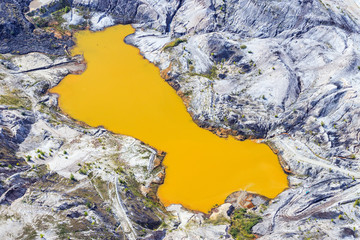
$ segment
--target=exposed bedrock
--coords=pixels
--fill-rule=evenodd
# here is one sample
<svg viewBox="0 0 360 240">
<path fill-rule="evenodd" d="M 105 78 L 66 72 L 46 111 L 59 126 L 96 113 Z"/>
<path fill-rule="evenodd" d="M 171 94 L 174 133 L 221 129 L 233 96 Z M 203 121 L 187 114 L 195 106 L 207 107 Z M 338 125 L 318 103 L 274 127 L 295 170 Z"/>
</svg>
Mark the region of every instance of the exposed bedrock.
<svg viewBox="0 0 360 240">
<path fill-rule="evenodd" d="M 53 34 L 37 28 L 27 18 L 25 14 L 29 9 L 28 7 L 31 1 L 31 0 L 18 1 L 14 0 L 5 0 L 0 2 L 0 53 L 5 53 L 22 54 L 32 52 L 41 52 L 58 55 L 62 55 L 65 54 L 65 49 L 72 46 L 73 42 L 70 38 L 65 36 L 61 39 L 56 38 Z"/>
<path fill-rule="evenodd" d="M 195 0 L 167 1 L 91 1 L 74 1 L 68 3 L 72 9 L 63 15 L 62 27 L 69 30 L 74 23 L 96 30 L 119 23 L 132 23 L 136 30 L 135 34 L 127 37 L 126 42 L 139 48 L 142 55 L 160 68 L 162 76 L 169 82 L 183 99 L 190 113 L 198 124 L 222 135 L 232 134 L 255 138 L 263 138 L 278 152 L 282 166 L 289 175 L 289 188 L 271 201 L 268 208 L 261 211 L 263 220 L 252 229 L 264 239 L 288 239 L 311 238 L 326 239 L 355 238 L 359 236 L 360 217 L 355 202 L 359 197 L 359 95 L 360 70 L 359 53 L 359 24 L 360 10 L 358 1 L 318 0 L 263 1 L 259 0 L 219 1 Z M 26 5 L 7 0 L 1 3 L 0 11 L 12 11 L 17 20 L 6 19 L 8 15 L 0 14 L 0 52 L 24 52 L 36 51 L 55 54 L 65 54 L 64 45 L 70 46 L 70 38 L 55 39 L 54 35 L 29 22 L 25 16 Z M 148 229 L 154 229 L 160 224 L 158 214 L 147 216 L 132 216 L 128 221 L 124 214 L 116 217 L 121 222 L 125 222 L 124 230 L 131 237 L 131 222 L 138 223 L 135 233 L 145 229 L 150 235 L 168 239 L 206 237 L 212 239 L 227 238 L 227 225 L 223 222 L 216 226 L 203 224 L 204 216 L 187 211 L 177 205 L 167 209 L 177 218 L 168 222 L 173 231 L 149 233 Z M 41 129 L 42 138 L 38 137 L 37 128 L 45 128 L 41 120 L 52 124 L 48 115 L 39 114 L 37 108 L 31 110 L 25 103 L 16 105 L 24 110 L 20 111 L 2 107 L 0 120 L 2 128 L 0 135 L 14 152 L 21 146 L 22 153 L 33 153 L 29 143 L 31 139 L 41 146 L 47 146 L 48 135 Z M 60 68 L 62 63 L 70 61 L 59 58 L 54 62 L 41 54 L 34 55 L 28 54 L 23 60 L 20 56 L 2 61 L 5 74 L 33 74 L 28 59 L 42 59 L 35 75 L 40 82 L 11 85 L 15 89 L 29 88 L 33 106 L 43 102 L 49 107 L 56 106 L 56 98 L 46 95 L 46 89 L 55 84 L 71 70 Z M 61 168 L 55 159 L 50 168 L 68 178 L 71 165 Z M 137 199 L 134 189 L 129 195 L 129 206 L 123 209 L 136 213 L 143 205 L 133 205 L 130 199 Z M 136 180 L 148 187 L 153 178 L 148 178 L 134 171 Z M 233 199 L 236 194 L 232 194 L 228 203 L 235 207 L 243 206 Z M 52 51 L 49 39 L 63 46 Z M 45 81 L 49 76 L 44 66 L 48 68 L 54 78 L 52 82 Z M 80 136 L 78 131 L 79 138 L 89 142 L 90 135 Z M 50 143 L 63 150 L 60 143 L 55 141 Z M 258 211 L 261 205 L 247 203 Z M 44 7 L 45 14 L 52 11 L 49 5 Z M 132 147 L 124 151 L 133 157 Z M 105 172 L 101 172 L 101 176 L 111 183 Z M 130 140 L 120 139 L 126 147 Z M 118 189 L 128 189 L 123 183 Z M 86 150 L 97 156 L 91 148 Z M 131 170 L 134 166 L 127 162 Z M 35 14 L 42 15 L 39 9 Z"/>
<path fill-rule="evenodd" d="M 353 9 L 351 13 L 345 6 L 353 2 L 342 3 L 331 1 L 245 1 L 230 2 L 226 1 L 215 8 L 217 18 L 206 17 L 202 21 L 209 21 L 206 28 L 189 28 L 192 18 L 182 16 L 200 16 L 191 12 L 194 8 L 179 8 L 169 35 L 152 30 L 138 28 L 137 32 L 125 40 L 140 48 L 143 55 L 166 72 L 166 76 L 179 92 L 184 93 L 189 111 L 201 126 L 220 127 L 242 135 L 267 139 L 279 152 L 284 169 L 291 174 L 289 178 L 290 188 L 278 196 L 264 213 L 263 222 L 254 227 L 255 232 L 267 239 L 300 238 L 304 236 L 333 239 L 358 236 L 357 226 L 359 220 L 354 203 L 359 196 L 357 187 L 359 175 L 358 151 L 359 107 L 358 87 L 359 75 L 359 40 L 358 13 Z M 180 37 L 181 43 L 168 45 L 175 37 Z M 208 31 L 213 20 L 216 26 L 214 30 Z M 333 217 L 316 217 L 329 215 Z M 223 17 L 222 23 L 219 16 Z"/>
</svg>

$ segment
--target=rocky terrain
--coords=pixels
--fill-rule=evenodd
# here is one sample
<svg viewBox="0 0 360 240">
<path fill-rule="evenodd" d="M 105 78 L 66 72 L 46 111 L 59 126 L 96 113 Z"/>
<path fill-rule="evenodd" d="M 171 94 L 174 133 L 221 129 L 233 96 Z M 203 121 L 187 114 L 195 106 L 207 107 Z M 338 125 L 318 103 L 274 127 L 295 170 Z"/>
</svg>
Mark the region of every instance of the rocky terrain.
<svg viewBox="0 0 360 240">
<path fill-rule="evenodd" d="M 72 0 L 39 1 L 37 9 L 29 10 L 30 1 L 5 0 L 0 3 L 0 134 L 1 142 L 0 235 L 2 239 L 101 239 L 223 239 L 235 237 L 250 239 L 254 237 L 242 226 L 246 226 L 261 239 L 357 239 L 360 235 L 359 135 L 360 29 L 360 0 L 237 0 L 178 0 L 163 1 L 139 0 Z M 136 33 L 126 38 L 126 42 L 139 48 L 142 55 L 160 68 L 162 76 L 182 97 L 195 122 L 221 136 L 231 134 L 243 138 L 264 138 L 279 156 L 280 162 L 289 179 L 289 188 L 272 200 L 246 192 L 232 193 L 221 206 L 217 206 L 207 215 L 186 210 L 179 205 L 173 205 L 165 209 L 156 197 L 157 186 L 163 182 L 164 169 L 161 164 L 164 154 L 130 137 L 115 135 L 101 128 L 91 128 L 64 115 L 57 107 L 57 97 L 47 91 L 68 74 L 84 72 L 85 65 L 81 56 L 69 57 L 68 50 L 73 44 L 72 32 L 90 27 L 94 31 L 116 24 L 133 24 Z"/>
</svg>

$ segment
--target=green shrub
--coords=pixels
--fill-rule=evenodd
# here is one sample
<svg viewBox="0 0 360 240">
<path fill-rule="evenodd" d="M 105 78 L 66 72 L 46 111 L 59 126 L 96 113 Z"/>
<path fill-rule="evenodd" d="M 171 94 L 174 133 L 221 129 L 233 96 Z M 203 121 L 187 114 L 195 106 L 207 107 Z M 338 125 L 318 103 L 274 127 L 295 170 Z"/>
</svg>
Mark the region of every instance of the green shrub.
<svg viewBox="0 0 360 240">
<path fill-rule="evenodd" d="M 72 9 L 68 6 L 67 6 L 62 10 L 66 13 L 67 13 Z"/>
<path fill-rule="evenodd" d="M 246 209 L 237 209 L 233 214 L 231 221 L 231 225 L 229 231 L 229 232 L 235 240 L 236 239 L 252 239 L 255 237 L 252 233 L 251 228 L 255 225 L 261 221 L 261 217 L 253 213 L 248 213 Z"/>
<path fill-rule="evenodd" d="M 181 39 L 177 38 L 179 39 L 176 39 L 168 44 L 164 47 L 164 50 L 178 46 L 180 43 L 187 42 L 187 40 Z"/>
<path fill-rule="evenodd" d="M 46 18 L 39 17 L 35 17 L 33 20 L 36 26 L 40 28 L 47 27 L 49 23 L 49 20 Z"/>
<path fill-rule="evenodd" d="M 245 45 L 241 45 L 240 48 L 242 49 L 246 49 L 248 47 Z"/>
<path fill-rule="evenodd" d="M 208 78 L 211 80 L 217 77 L 217 70 L 218 70 L 216 66 L 214 64 L 210 70 L 210 72 L 206 74 L 198 73 L 190 72 L 189 75 L 192 76 L 200 76 Z"/>
<path fill-rule="evenodd" d="M 70 180 L 75 181 L 76 180 L 73 174 L 70 175 Z"/>
<path fill-rule="evenodd" d="M 124 173 L 124 169 L 121 167 L 117 167 L 114 171 L 118 174 Z"/>
<path fill-rule="evenodd" d="M 184 96 L 188 96 L 192 95 L 193 91 L 191 90 L 187 91 L 183 93 Z"/>
<path fill-rule="evenodd" d="M 15 108 L 23 108 L 29 110 L 31 110 L 31 102 L 28 98 L 19 96 L 15 93 L 12 93 L 8 95 L 0 95 L 0 104 L 3 105 L 11 106 Z"/>
<path fill-rule="evenodd" d="M 87 175 L 87 170 L 82 168 L 79 170 L 79 173 L 83 175 Z"/>
</svg>

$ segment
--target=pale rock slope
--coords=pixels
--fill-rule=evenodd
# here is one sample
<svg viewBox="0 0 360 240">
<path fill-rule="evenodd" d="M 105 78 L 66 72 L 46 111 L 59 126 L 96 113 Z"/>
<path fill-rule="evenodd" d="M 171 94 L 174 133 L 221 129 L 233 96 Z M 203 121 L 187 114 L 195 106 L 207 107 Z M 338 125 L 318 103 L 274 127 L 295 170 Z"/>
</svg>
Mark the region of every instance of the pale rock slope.
<svg viewBox="0 0 360 240">
<path fill-rule="evenodd" d="M 355 239 L 359 237 L 360 214 L 355 201 L 360 198 L 359 179 L 359 128 L 360 34 L 360 2 L 356 0 L 239 0 L 235 1 L 195 0 L 164 1 L 128 0 L 73 0 L 71 4 L 71 12 L 64 15 L 64 28 L 74 24 L 89 24 L 92 31 L 116 24 L 133 24 L 136 33 L 126 38 L 126 42 L 139 48 L 142 55 L 161 69 L 163 77 L 182 97 L 194 119 L 199 125 L 224 135 L 228 133 L 254 138 L 263 138 L 278 152 L 282 166 L 289 175 L 289 188 L 271 200 L 267 209 L 261 209 L 263 202 L 254 199 L 252 211 L 262 215 L 262 221 L 253 227 L 253 231 L 262 239 Z M 57 97 L 46 93 L 47 88 L 56 85 L 67 73 L 78 71 L 80 60 L 57 57 L 54 61 L 42 54 L 31 53 L 23 56 L 8 56 L 2 61 L 1 78 L 5 79 L 1 94 L 12 94 L 29 101 L 10 102 L 16 109 L 7 107 L 8 102 L 2 103 L 0 122 L 3 130 L 0 135 L 8 150 L 3 156 L 31 156 L 35 166 L 45 162 L 49 170 L 66 181 L 71 174 L 87 187 L 94 187 L 101 199 L 105 198 L 98 185 L 91 182 L 97 175 L 106 183 L 109 197 L 104 202 L 110 206 L 112 216 L 116 224 L 100 219 L 105 217 L 93 209 L 84 218 L 105 223 L 104 233 L 117 234 L 130 239 L 143 237 L 149 239 L 219 239 L 230 238 L 228 232 L 229 222 L 227 218 L 233 208 L 243 206 L 240 200 L 248 196 L 240 193 L 235 201 L 231 197 L 212 214 L 220 212 L 221 221 L 211 221 L 203 214 L 193 213 L 176 204 L 165 210 L 128 186 L 136 185 L 145 194 L 156 184 L 161 183 L 162 167 L 151 167 L 162 156 L 132 138 L 112 135 L 105 130 L 82 126 L 55 111 Z M 2 229 L 7 229 L 6 236 L 22 231 L 29 219 L 17 215 L 15 204 L 23 207 L 25 196 L 32 195 L 32 191 L 10 195 L 20 198 L 6 197 L 9 189 L 14 192 L 15 187 L 10 172 L 19 171 L 29 174 L 35 170 L 20 164 L 14 168 L 9 168 L 3 178 L 6 184 L 1 197 L 8 205 L 1 210 L 4 216 L 10 211 L 17 217 L 18 229 L 10 228 L 9 219 L 3 220 Z M 19 42 L 24 36 L 32 36 L 33 27 L 20 18 L 22 24 L 18 25 L 0 20 L 1 29 L 13 45 L 0 45 L 0 52 L 12 52 L 18 45 L 21 53 L 26 53 L 26 44 L 32 44 L 31 40 Z M 47 35 L 37 35 L 40 52 L 63 54 L 72 43 L 68 38 L 54 40 L 58 48 L 44 47 L 40 40 Z M 53 190 L 54 199 L 59 198 L 59 192 L 69 192 L 76 187 L 71 181 L 64 190 Z M 48 213 L 54 204 L 36 200 L 38 207 Z M 91 179 L 75 172 L 84 167 L 93 174 Z M 87 198 L 79 195 L 82 203 L 75 206 L 83 212 Z M 60 232 L 61 226 L 59 232 L 49 227 L 46 233 L 53 237 Z M 20 183 L 25 184 L 33 179 L 27 175 Z M 16 30 L 18 26 L 24 32 L 16 36 Z M 108 139 L 106 143 L 98 142 L 101 137 Z M 66 221 L 63 214 L 56 221 Z M 140 202 L 139 207 L 132 207 L 134 202 Z M 121 203 L 125 195 L 129 202 Z M 30 226 L 38 232 L 39 226 Z M 100 230 L 91 229 L 89 234 Z"/>
</svg>

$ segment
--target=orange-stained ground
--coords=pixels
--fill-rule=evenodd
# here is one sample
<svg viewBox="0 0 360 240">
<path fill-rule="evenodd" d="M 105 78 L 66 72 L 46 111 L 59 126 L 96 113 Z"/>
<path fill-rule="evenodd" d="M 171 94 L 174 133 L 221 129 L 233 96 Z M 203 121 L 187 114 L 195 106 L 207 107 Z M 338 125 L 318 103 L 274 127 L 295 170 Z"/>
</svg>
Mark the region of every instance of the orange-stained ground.
<svg viewBox="0 0 360 240">
<path fill-rule="evenodd" d="M 124 37 L 134 32 L 133 28 L 129 25 L 120 25 L 98 32 L 82 31 L 76 34 L 77 44 L 71 54 L 83 54 L 87 63 L 87 70 L 82 75 L 69 75 L 56 87 L 51 91 L 60 95 L 59 104 L 62 110 L 74 118 L 83 121 L 92 126 L 102 125 L 106 128 L 114 132 L 135 137 L 152 146 L 167 153 L 164 162 L 166 166 L 166 175 L 164 184 L 160 186 L 158 193 L 160 200 L 166 205 L 174 203 L 179 203 L 191 209 L 206 212 L 215 204 L 221 204 L 230 193 L 241 189 L 251 191 L 273 198 L 287 187 L 287 177 L 282 170 L 276 155 L 264 144 L 259 144 L 252 141 L 238 141 L 232 138 L 220 138 L 209 131 L 200 128 L 193 122 L 182 101 L 175 92 L 160 76 L 159 69 L 150 63 L 141 56 L 138 49 L 123 42 Z"/>
</svg>

